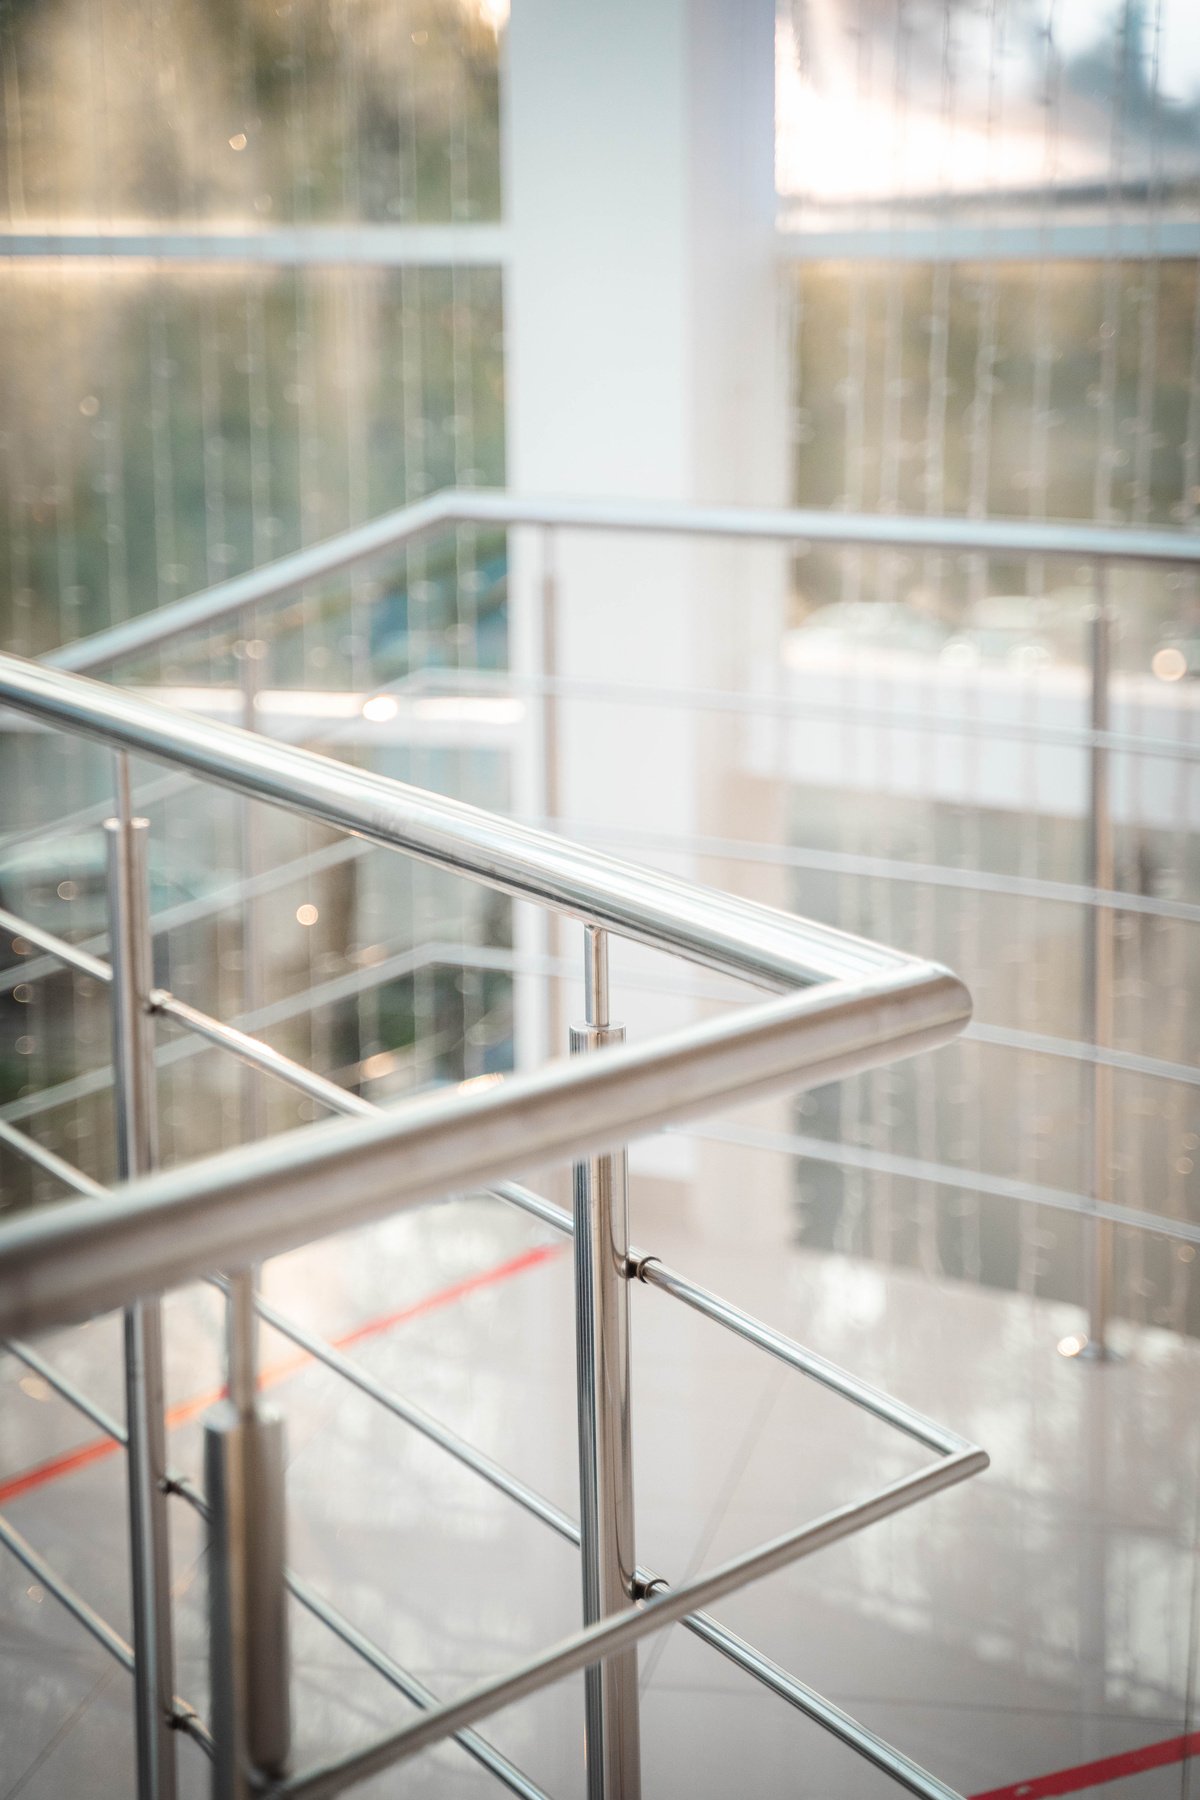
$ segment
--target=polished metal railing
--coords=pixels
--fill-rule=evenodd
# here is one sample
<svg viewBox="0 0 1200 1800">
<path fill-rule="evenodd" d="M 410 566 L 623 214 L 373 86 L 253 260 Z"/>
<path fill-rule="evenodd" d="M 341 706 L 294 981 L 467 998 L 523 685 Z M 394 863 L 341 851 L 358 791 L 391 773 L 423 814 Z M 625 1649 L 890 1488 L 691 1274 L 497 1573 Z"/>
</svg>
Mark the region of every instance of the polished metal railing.
<svg viewBox="0 0 1200 1800">
<path fill-rule="evenodd" d="M 1062 557 L 1086 564 L 1138 564 L 1167 568 L 1200 565 L 1200 534 L 1075 523 L 902 516 L 799 509 L 702 506 L 669 502 L 597 501 L 522 496 L 493 491 L 448 489 L 181 600 L 73 642 L 43 659 L 52 666 L 75 672 L 95 672 L 196 631 L 245 617 L 250 610 L 300 593 L 313 582 L 341 573 L 457 525 L 577 530 L 873 549 L 915 549 L 944 554 L 987 554 Z"/>
<path fill-rule="evenodd" d="M 583 1545 L 585 1617 L 594 1626 L 654 1594 L 650 1625 L 579 1645 L 514 1677 L 523 1693 L 571 1667 L 588 1666 L 590 1792 L 637 1791 L 631 1642 L 663 1622 L 660 1580 L 634 1565 L 626 1434 L 628 1389 L 623 1276 L 657 1286 L 914 1435 L 944 1458 L 931 1472 L 940 1486 L 980 1453 L 869 1391 L 623 1242 L 624 1162 L 606 1147 L 635 1131 L 745 1092 L 734 1069 L 766 1084 L 811 1084 L 919 1046 L 922 1034 L 887 1036 L 878 1005 L 896 978 L 895 1004 L 909 1009 L 929 966 L 623 865 L 425 795 L 329 763 L 229 734 L 134 700 L 12 665 L 12 702 L 41 717 L 237 788 L 574 914 L 586 921 L 589 1015 L 575 1048 L 601 1048 L 620 1036 L 606 1014 L 606 934 L 610 929 L 771 988 L 825 981 L 829 1015 L 813 1010 L 767 1023 L 742 1017 L 741 1036 L 711 1044 L 711 1031 L 508 1083 L 505 1095 L 422 1101 L 393 1117 L 150 983 L 141 853 L 146 835 L 124 790 L 110 837 L 114 918 L 112 962 L 6 915 L 0 923 L 45 953 L 37 968 L 67 963 L 115 988 L 117 1096 L 129 1173 L 152 1160 L 152 1048 L 146 1025 L 160 1015 L 339 1111 L 370 1115 L 382 1141 L 309 1137 L 293 1163 L 238 1157 L 239 1188 L 226 1160 L 109 1202 L 82 1173 L 4 1121 L 2 1140 L 64 1184 L 90 1196 L 87 1222 L 62 1212 L 63 1240 L 32 1223 L 7 1240 L 0 1275 L 0 1330 L 33 1330 L 109 1305 L 126 1306 L 129 1430 L 135 1516 L 135 1646 L 126 1646 L 6 1523 L 0 1536 L 137 1677 L 140 1777 L 145 1792 L 170 1794 L 170 1727 L 196 1737 L 217 1759 L 219 1792 L 238 1792 L 247 1757 L 268 1775 L 286 1738 L 286 1709 L 278 1680 L 251 1702 L 252 1676 L 283 1668 L 283 1585 L 421 1707 L 519 1794 L 539 1791 L 470 1730 L 472 1720 L 508 1700 L 486 1692 L 471 1714 L 445 1708 L 283 1565 L 281 1551 L 250 1560 L 268 1573 L 249 1663 L 225 1655 L 230 1681 L 215 1692 L 214 1739 L 170 1689 L 169 1625 L 163 1621 L 160 1492 L 177 1493 L 210 1516 L 219 1554 L 214 1650 L 239 1637 L 233 1607 L 247 1568 L 247 1545 L 270 1539 L 277 1507 L 278 1428 L 262 1414 L 254 1387 L 254 1309 L 561 1534 Z M 555 1229 L 574 1230 L 576 1220 L 496 1174 L 531 1159 L 529 1130 L 544 1156 L 600 1148 L 576 1167 L 577 1264 L 583 1516 L 580 1525 L 336 1352 L 261 1304 L 246 1269 L 287 1244 L 270 1228 L 271 1195 L 299 1188 L 310 1195 L 296 1242 L 328 1228 L 318 1189 L 346 1164 L 355 1190 L 337 1224 L 481 1180 Z M 1115 892 L 1106 790 L 1110 755 L 1193 757 L 1189 743 L 1110 730 L 1106 713 L 1109 616 L 1102 573 L 1113 562 L 1178 567 L 1200 564 L 1200 538 L 1174 532 L 640 504 L 545 501 L 490 493 L 443 494 L 53 654 L 59 670 L 108 669 L 190 634 L 232 626 L 247 641 L 267 608 L 324 578 L 460 523 L 935 550 L 1068 557 L 1093 568 L 1096 590 L 1091 719 L 1086 727 L 921 716 L 921 730 L 966 730 L 1068 743 L 1089 751 L 1090 885 L 1071 891 L 1093 918 L 1088 955 L 1094 1045 L 1053 1047 L 1092 1062 L 1093 1193 L 1089 1199 L 1038 1189 L 1033 1199 L 1091 1213 L 1089 1343 L 1104 1350 L 1115 1222 L 1194 1237 L 1188 1223 L 1115 1206 L 1105 1188 L 1111 1132 L 1110 1072 L 1132 1059 L 1110 1045 L 1112 922 L 1117 905 L 1191 917 L 1184 903 Z M 154 1396 L 156 1291 L 221 1265 L 229 1271 L 231 1418 L 210 1433 L 209 1497 L 169 1472 L 145 1480 L 162 1456 Z M 684 1624 L 917 1793 L 949 1791 L 688 1604 Z M 402 1734 L 344 1764 L 275 1786 L 281 1792 L 327 1792 L 426 1743 Z M 14 1347 L 61 1393 L 122 1442 L 126 1432 L 18 1339 Z M 564 684 L 553 661 L 553 586 L 545 583 L 541 696 L 549 718 Z M 739 1571 L 738 1582 L 814 1545 L 805 1528 Z M 243 719 L 254 723 L 256 665 L 243 657 Z M 1137 1058 L 1140 1072 L 1187 1079 L 1193 1072 Z M 243 899 L 277 878 L 248 864 Z M 695 704 L 696 695 L 646 693 L 646 704 Z M 924 1042 L 962 1026 L 929 1017 Z M 195 1250 L 200 1219 L 224 1232 Z M 613 1649 L 603 1666 L 590 1661 L 598 1642 Z M 735 710 L 743 696 L 699 697 Z M 445 1132 L 462 1154 L 446 1161 Z M 392 1159 L 403 1148 L 404 1186 Z"/>
<path fill-rule="evenodd" d="M 175 1732 L 187 1732 L 212 1756 L 216 1796 L 331 1796 L 451 1735 L 516 1794 L 541 1791 L 473 1730 L 479 1720 L 573 1672 L 585 1672 L 587 1777 L 590 1800 L 636 1800 L 639 1786 L 636 1644 L 676 1620 L 913 1793 L 950 1800 L 951 1790 L 699 1609 L 729 1593 L 980 1471 L 988 1461 L 980 1448 L 853 1377 L 628 1243 L 625 1142 L 646 1131 L 755 1095 L 815 1085 L 950 1041 L 970 1017 L 970 997 L 946 969 L 881 946 L 616 860 L 493 815 L 230 727 L 204 722 L 62 671 L 0 656 L 0 703 L 117 750 L 116 816 L 104 824 L 109 846 L 110 960 L 6 918 L 45 953 L 111 988 L 121 1188 L 108 1192 L 8 1124 L 2 1137 L 80 1197 L 0 1228 L 0 1335 L 63 1396 L 128 1450 L 134 1641 L 129 1647 L 6 1521 L 0 1538 L 134 1676 L 139 1800 L 170 1800 L 175 1791 Z M 572 1032 L 573 1057 L 482 1089 L 468 1084 L 382 1110 L 155 986 L 150 952 L 145 821 L 132 816 L 126 758 L 134 752 L 568 914 L 583 923 L 586 1021 Z M 283 1428 L 257 1392 L 257 1322 L 262 1317 L 567 1539 L 580 1543 L 584 1628 L 450 1702 L 441 1702 L 286 1566 L 283 1536 Z M 581 1507 L 579 1523 L 259 1297 L 253 1271 L 264 1258 L 430 1199 L 482 1186 L 573 1239 Z M 636 1279 L 680 1301 L 917 1441 L 937 1459 L 864 1500 L 837 1509 L 674 1587 L 636 1562 L 630 1445 L 628 1283 Z M 349 1117 L 308 1128 L 155 1174 L 153 1023 L 161 1015 Z M 291 1773 L 286 1598 L 289 1592 L 421 1709 L 420 1718 L 320 1767 Z M 227 1297 L 227 1400 L 206 1422 L 204 1491 L 168 1468 L 163 1427 L 160 1294 L 195 1278 L 219 1279 Z M 775 997 L 644 1045 L 627 1046 L 609 1014 L 608 935 L 613 932 L 771 991 Z M 209 1520 L 212 1716 L 206 1727 L 174 1692 L 166 1507 L 178 1495 Z M 22 1339 L 117 1308 L 125 1309 L 126 1424 L 122 1428 Z M 573 1214 L 509 1180 L 511 1170 L 575 1159 Z"/>
<path fill-rule="evenodd" d="M 559 531 L 621 533 L 753 543 L 1063 559 L 1088 571 L 1094 593 L 1087 725 L 1054 725 L 1023 719 L 957 717 L 934 709 L 913 718 L 889 713 L 891 723 L 929 732 L 1011 738 L 1075 747 L 1088 755 L 1086 881 L 1075 883 L 984 876 L 980 871 L 940 868 L 921 870 L 921 879 L 953 887 L 1079 904 L 1085 912 L 1084 989 L 1086 1042 L 976 1025 L 967 1029 L 977 1040 L 1079 1063 L 1088 1095 L 1086 1191 L 1076 1196 L 1031 1181 L 1019 1184 L 1025 1199 L 1087 1217 L 1086 1333 L 1072 1341 L 1086 1358 L 1107 1358 L 1115 1276 L 1115 1229 L 1132 1211 L 1114 1202 L 1114 1069 L 1128 1067 L 1153 1078 L 1197 1084 L 1200 1069 L 1155 1058 L 1133 1058 L 1116 1048 L 1114 980 L 1116 920 L 1119 911 L 1196 922 L 1200 907 L 1165 894 L 1128 894 L 1117 889 L 1111 799 L 1113 755 L 1196 761 L 1200 747 L 1179 738 L 1113 729 L 1109 712 L 1113 617 L 1106 576 L 1113 566 L 1200 570 L 1200 533 L 1079 523 L 923 517 L 616 500 L 585 501 L 476 490 L 446 490 L 148 614 L 121 623 L 50 654 L 47 664 L 81 673 L 110 669 L 197 632 L 232 626 L 248 641 L 268 610 L 310 586 L 457 526 L 535 528 L 548 540 Z M 540 596 L 540 670 L 526 683 L 542 702 L 547 785 L 544 812 L 553 823 L 558 704 L 561 694 L 595 691 L 596 683 L 562 682 L 557 665 L 555 579 L 547 572 Z M 644 704 L 788 710 L 778 696 L 697 695 L 681 690 L 640 694 Z M 1168 1236 L 1191 1237 L 1186 1223 L 1159 1212 L 1133 1222 Z M 243 657 L 244 723 L 253 724 L 255 663 Z M 996 1183 L 982 1171 L 958 1170 L 961 1183 L 988 1192 Z M 913 870 L 872 861 L 868 872 L 912 880 Z M 841 699 L 826 714 L 846 719 L 855 709 Z M 825 868 L 835 861 L 824 852 L 810 861 Z M 622 701 L 640 698 L 637 688 L 622 687 Z M 737 855 L 737 846 L 720 845 L 716 854 Z M 805 717 L 820 710 L 806 701 Z"/>
</svg>

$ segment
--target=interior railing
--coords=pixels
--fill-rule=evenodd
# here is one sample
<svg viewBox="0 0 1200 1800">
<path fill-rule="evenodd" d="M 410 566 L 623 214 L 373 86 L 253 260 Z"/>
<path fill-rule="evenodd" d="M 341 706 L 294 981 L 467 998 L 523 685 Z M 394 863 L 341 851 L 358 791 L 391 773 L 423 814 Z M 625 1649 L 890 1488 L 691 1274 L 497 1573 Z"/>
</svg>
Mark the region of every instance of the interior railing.
<svg viewBox="0 0 1200 1800">
<path fill-rule="evenodd" d="M 1137 565 L 1165 570 L 1200 570 L 1200 533 L 1070 522 L 1035 522 L 701 506 L 656 502 L 568 500 L 476 490 L 447 490 L 172 604 L 68 645 L 45 659 L 48 665 L 80 673 L 112 669 L 198 631 L 231 626 L 250 642 L 270 611 L 322 579 L 352 570 L 455 526 L 536 528 L 548 539 L 557 531 L 628 533 L 780 544 L 1056 559 L 1089 574 L 1095 600 L 1090 629 L 1088 723 L 1077 727 L 1018 718 L 959 718 L 935 708 L 914 716 L 887 715 L 894 728 L 1071 746 L 1087 753 L 1086 880 L 1074 883 L 943 868 L 923 870 L 922 879 L 954 887 L 1083 906 L 1086 918 L 1083 976 L 1085 1024 L 1080 1040 L 974 1022 L 965 1032 L 976 1041 L 1078 1064 L 1088 1097 L 1086 1192 L 900 1157 L 897 1167 L 912 1179 L 972 1188 L 1088 1218 L 1085 1272 L 1086 1332 L 1069 1341 L 1087 1358 L 1107 1357 L 1115 1280 L 1115 1226 L 1126 1225 L 1194 1244 L 1200 1233 L 1187 1219 L 1114 1201 L 1114 1074 L 1120 1071 L 1195 1088 L 1200 1072 L 1193 1064 L 1124 1051 L 1115 1044 L 1116 919 L 1121 912 L 1196 923 L 1200 906 L 1170 895 L 1130 893 L 1117 887 L 1112 808 L 1112 757 L 1170 758 L 1182 766 L 1200 759 L 1200 746 L 1183 738 L 1111 729 L 1112 615 L 1107 578 L 1111 567 Z M 557 664 L 553 557 L 544 554 L 537 672 L 523 678 L 542 705 L 547 790 L 544 813 L 552 822 L 558 703 L 563 693 L 596 693 L 603 683 L 563 683 Z M 620 688 L 619 698 L 659 706 L 706 704 L 742 709 L 787 708 L 776 699 Z M 254 725 L 256 664 L 242 658 L 243 724 Z M 823 716 L 846 720 L 855 710 L 842 697 Z M 266 878 L 247 855 L 245 874 L 251 883 Z M 417 684 L 437 688 L 439 671 L 424 671 Z M 839 1146 L 840 1160 L 852 1166 L 857 1152 Z M 804 717 L 820 716 L 820 705 L 805 700 Z M 253 908 L 245 908 L 247 937 L 253 939 Z M 718 854 L 737 856 L 737 846 L 720 844 Z M 827 866 L 829 859 L 816 852 L 809 866 Z"/>
<path fill-rule="evenodd" d="M 170 1800 L 176 1791 L 175 1734 L 186 1733 L 212 1757 L 214 1795 L 331 1796 L 451 1735 L 514 1793 L 538 1797 L 542 1790 L 474 1731 L 478 1721 L 572 1672 L 585 1672 L 587 1782 L 591 1800 L 636 1800 L 640 1779 L 636 1644 L 677 1621 L 911 1792 L 949 1800 L 952 1790 L 700 1610 L 727 1594 L 982 1470 L 984 1451 L 821 1358 L 628 1243 L 625 1149 L 630 1137 L 747 1097 L 815 1085 L 950 1041 L 969 1018 L 970 997 L 947 970 L 864 940 L 619 861 L 491 814 L 59 671 L 0 656 L 0 703 L 117 750 L 117 797 L 107 833 L 110 923 L 109 959 L 7 918 L 48 956 L 87 973 L 111 989 L 120 1189 L 109 1192 L 9 1124 L 3 1139 L 80 1197 L 0 1228 L 0 1332 L 17 1355 L 128 1452 L 134 1634 L 129 1646 L 6 1520 L 0 1539 L 134 1677 L 139 1800 Z M 156 986 L 150 952 L 145 821 L 131 814 L 128 754 L 158 760 L 565 913 L 583 923 L 586 1021 L 571 1031 L 573 1058 L 482 1088 L 467 1083 L 384 1111 Z M 581 1549 L 583 1629 L 451 1701 L 441 1701 L 286 1566 L 282 1421 L 261 1403 L 257 1377 L 258 1319 L 279 1330 Z M 573 1239 L 581 1511 L 578 1522 L 259 1296 L 253 1270 L 267 1257 L 434 1198 L 482 1186 Z M 912 1474 L 675 1586 L 636 1561 L 631 1455 L 628 1285 L 634 1279 L 656 1287 L 922 1444 L 936 1459 Z M 155 1019 L 162 1016 L 348 1116 L 155 1174 Z M 420 1709 L 420 1717 L 318 1767 L 291 1772 L 287 1614 L 289 1593 Z M 161 1293 L 195 1279 L 218 1279 L 227 1296 L 227 1399 L 206 1421 L 204 1490 L 169 1469 L 163 1418 Z M 607 936 L 613 932 L 774 992 L 773 998 L 643 1045 L 627 1046 L 610 1013 Z M 210 1720 L 175 1695 L 166 1509 L 172 1496 L 196 1508 L 209 1522 Z M 120 1426 L 22 1338 L 124 1308 L 126 1423 Z M 573 1214 L 510 1180 L 511 1173 L 575 1158 Z"/>
<path fill-rule="evenodd" d="M 620 1031 L 608 1021 L 606 934 L 611 930 L 792 996 L 678 1038 L 516 1078 L 495 1089 L 424 1098 L 388 1114 L 155 986 L 147 954 L 143 823 L 134 822 L 126 780 L 109 833 L 113 943 L 70 944 L 7 914 L 0 922 L 46 954 L 21 979 L 63 961 L 113 988 L 122 1171 L 144 1177 L 153 1164 L 153 1019 L 162 1016 L 359 1122 L 300 1133 L 106 1196 L 88 1177 L 5 1121 L 0 1138 L 86 1201 L 0 1233 L 0 1331 L 31 1332 L 116 1305 L 127 1307 L 128 1433 L 23 1342 L 12 1347 L 65 1397 L 130 1450 L 135 1632 L 131 1648 L 5 1522 L 0 1536 L 135 1677 L 140 1793 L 173 1793 L 173 1731 L 190 1735 L 214 1757 L 217 1792 L 329 1793 L 451 1733 L 515 1793 L 540 1791 L 472 1730 L 475 1720 L 573 1669 L 586 1668 L 590 1796 L 637 1794 L 636 1707 L 630 1648 L 639 1636 L 676 1619 L 915 1793 L 948 1795 L 944 1786 L 695 1608 L 982 1465 L 982 1453 L 840 1372 L 626 1243 L 623 1158 L 611 1144 L 750 1092 L 813 1085 L 950 1037 L 964 1026 L 961 990 L 922 963 L 746 903 L 704 892 L 397 784 L 5 658 L 0 696 L 43 720 L 164 761 L 583 919 L 589 1019 L 574 1035 L 577 1050 L 612 1046 Z M 278 1540 L 281 1438 L 255 1392 L 255 1312 L 582 1549 L 585 1633 L 447 1707 L 285 1566 Z M 310 1333 L 263 1305 L 247 1272 L 262 1256 L 421 1199 L 479 1184 L 576 1239 L 582 1514 L 579 1523 Z M 327 577 L 461 522 L 969 552 L 1061 556 L 1090 565 L 1095 583 L 1090 724 L 1077 728 L 988 719 L 986 731 L 1073 744 L 1089 753 L 1090 882 L 1076 891 L 1094 921 L 1087 948 L 1094 1044 L 1056 1047 L 1092 1062 L 1093 1194 L 1081 1197 L 1009 1185 L 1013 1195 L 1092 1214 L 1088 1338 L 1104 1350 L 1114 1223 L 1128 1223 L 1194 1242 L 1200 1234 L 1188 1221 L 1114 1205 L 1104 1183 L 1114 1068 L 1195 1081 L 1196 1072 L 1111 1046 L 1112 922 L 1118 907 L 1188 914 L 1184 903 L 1114 889 L 1107 763 L 1113 753 L 1195 758 L 1188 742 L 1110 730 L 1107 709 L 1108 612 L 1103 574 L 1112 561 L 1182 567 L 1200 564 L 1198 538 L 1166 531 L 515 499 L 504 494 L 444 494 L 55 653 L 59 670 L 107 669 L 193 632 L 230 626 L 251 640 L 264 609 Z M 635 1563 L 627 1475 L 628 1372 L 624 1296 L 629 1278 L 658 1287 L 923 1442 L 942 1459 L 920 1476 L 673 1590 Z M 320 1771 L 287 1775 L 285 1588 L 428 1715 L 426 1719 Z M 209 1429 L 206 1493 L 166 1469 L 154 1396 L 158 1292 L 219 1268 L 227 1274 L 231 1416 Z M 161 1504 L 174 1493 L 210 1517 L 214 1544 L 213 1657 L 229 1678 L 215 1685 L 210 1729 L 173 1692 L 163 1576 Z M 514 1168 L 578 1154 L 574 1218 L 505 1177 Z M 563 686 L 554 664 L 552 620 L 544 621 L 540 690 L 549 709 Z M 255 719 L 254 663 L 243 658 L 243 718 Z M 923 730 L 979 729 L 978 720 L 916 720 Z M 257 869 L 242 886 L 251 895 L 273 883 L 277 872 Z M 244 1576 L 251 1566 L 264 1578 L 247 1615 Z M 334 1176 L 346 1195 L 331 1224 L 328 1196 Z M 287 1192 L 290 1232 L 280 1229 L 274 1201 Z M 353 840 L 316 855 L 355 854 Z"/>
<path fill-rule="evenodd" d="M 1067 558 L 1090 565 L 1115 563 L 1200 567 L 1200 535 L 1167 530 L 1070 523 L 899 516 L 807 510 L 702 506 L 666 502 L 593 501 L 520 496 L 496 491 L 448 489 L 171 604 L 66 645 L 43 659 L 51 666 L 75 672 L 95 672 L 202 628 L 244 617 L 249 609 L 296 595 L 313 582 L 343 572 L 456 525 L 516 526 L 878 549 L 919 549 L 945 554 L 1010 554 Z"/>
</svg>

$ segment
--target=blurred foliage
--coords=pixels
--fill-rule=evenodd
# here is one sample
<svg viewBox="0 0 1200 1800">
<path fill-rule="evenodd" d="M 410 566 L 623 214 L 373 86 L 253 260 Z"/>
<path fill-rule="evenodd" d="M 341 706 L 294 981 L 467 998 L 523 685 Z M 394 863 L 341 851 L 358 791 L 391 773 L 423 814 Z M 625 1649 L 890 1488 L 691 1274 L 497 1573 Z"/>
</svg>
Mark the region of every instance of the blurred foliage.
<svg viewBox="0 0 1200 1800">
<path fill-rule="evenodd" d="M 0 183 L 15 222 L 166 222 L 191 219 L 252 224 L 497 218 L 500 212 L 497 37 L 481 10 L 458 0 L 158 0 L 151 8 L 133 0 L 8 0 L 0 11 L 0 45 L 6 58 L 6 131 L 0 135 Z"/>
<path fill-rule="evenodd" d="M 1179 526 L 1195 519 L 1192 373 L 1200 266 L 1190 259 L 1161 262 L 927 263 L 833 263 L 804 266 L 793 274 L 793 497 L 799 506 L 1024 519 L 1097 519 L 1108 523 Z M 957 618 L 971 594 L 959 568 L 941 583 L 927 556 L 865 560 L 863 597 L 900 597 Z M 1117 571 L 1113 584 L 1150 641 L 1186 603 L 1160 578 Z M 842 598 L 855 560 L 834 552 L 806 556 L 796 570 L 804 609 Z M 988 561 L 987 586 L 992 594 L 1027 593 L 1035 576 L 1060 587 L 1079 583 L 1079 571 L 1059 563 L 1037 572 L 1028 558 Z"/>
<path fill-rule="evenodd" d="M 0 276 L 0 435 L 0 565 L 11 577 L 0 585 L 0 638 L 29 655 L 190 592 L 446 485 L 503 484 L 503 348 L 499 272 L 486 269 L 118 269 L 89 263 L 65 268 L 12 264 Z"/>
<path fill-rule="evenodd" d="M 135 231 L 184 225 L 246 237 L 247 260 L 162 263 L 130 256 L 8 260 L 0 284 L 0 642 L 30 655 L 185 594 L 444 486 L 503 483 L 503 321 L 498 268 L 339 265 L 301 247 L 299 267 L 256 263 L 254 237 L 277 226 L 389 224 L 497 218 L 499 202 L 497 35 L 477 8 L 454 0 L 163 0 L 148 9 L 132 0 L 0 0 L 0 53 L 5 63 L 0 179 L 12 230 Z M 452 660 L 474 660 L 460 643 Z"/>
</svg>

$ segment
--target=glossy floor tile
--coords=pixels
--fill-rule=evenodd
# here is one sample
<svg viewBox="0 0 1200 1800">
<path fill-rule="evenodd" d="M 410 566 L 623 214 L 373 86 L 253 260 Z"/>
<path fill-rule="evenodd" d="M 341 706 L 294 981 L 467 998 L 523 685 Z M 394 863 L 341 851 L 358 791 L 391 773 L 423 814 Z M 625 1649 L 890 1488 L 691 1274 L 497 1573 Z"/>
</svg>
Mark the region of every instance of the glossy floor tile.
<svg viewBox="0 0 1200 1800">
<path fill-rule="evenodd" d="M 1103 1785 L 1056 1788 L 1148 1800 L 1187 1796 L 1188 1761 L 1136 1773 L 1120 1759 L 1195 1729 L 1200 1351 L 1162 1332 L 1127 1333 L 1124 1362 L 1090 1369 L 1054 1353 L 1074 1313 L 771 1243 L 732 1246 L 650 1204 L 634 1227 L 664 1258 L 816 1349 L 984 1445 L 993 1458 L 987 1473 L 724 1600 L 717 1616 L 884 1738 L 967 1795 L 1039 1782 L 1056 1770 L 1117 1769 Z M 572 1630 L 580 1617 L 575 1548 L 394 1416 L 267 1329 L 261 1346 L 271 1401 L 288 1420 L 290 1561 L 312 1586 L 437 1695 L 447 1697 Z M 572 1516 L 577 1507 L 570 1258 L 537 1224 L 492 1200 L 440 1205 L 281 1260 L 266 1271 L 267 1297 Z M 931 1459 L 920 1447 L 648 1287 L 633 1291 L 638 1558 L 673 1581 L 881 1486 Z M 813 1800 L 871 1800 L 899 1790 L 833 1738 L 678 1627 L 641 1647 L 646 1800 L 751 1794 Z M 0 1800 L 72 1800 L 133 1793 L 129 1681 L 24 1569 L 0 1556 Z M 10 1357 L 0 1367 L 0 1510 L 120 1632 L 129 1632 L 123 1460 L 37 1376 Z M 412 1706 L 300 1607 L 292 1607 L 297 1762 L 327 1758 L 412 1715 Z M 172 1466 L 199 1478 L 203 1404 L 220 1384 L 220 1297 L 198 1288 L 166 1302 Z M 576 1678 L 488 1720 L 483 1733 L 550 1795 L 582 1798 L 582 1689 Z M 172 1514 L 178 1692 L 206 1710 L 203 1525 L 181 1503 Z M 39 1343 L 39 1352 L 120 1417 L 119 1324 L 107 1320 Z M 502 1789 L 457 1746 L 449 1743 L 357 1789 L 366 1796 L 472 1796 Z M 181 1793 L 206 1792 L 204 1758 L 180 1744 Z"/>
</svg>

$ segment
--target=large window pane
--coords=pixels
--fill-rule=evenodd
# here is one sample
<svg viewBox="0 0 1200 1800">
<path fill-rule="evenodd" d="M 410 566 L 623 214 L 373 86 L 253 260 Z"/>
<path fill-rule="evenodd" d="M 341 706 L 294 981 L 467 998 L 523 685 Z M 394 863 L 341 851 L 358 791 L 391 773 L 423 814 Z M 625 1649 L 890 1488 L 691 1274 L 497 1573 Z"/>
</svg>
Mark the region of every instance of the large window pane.
<svg viewBox="0 0 1200 1800">
<path fill-rule="evenodd" d="M 5 343 L 0 412 L 0 562 L 5 570 L 2 641 L 28 655 L 153 607 L 446 485 L 503 484 L 501 286 L 496 270 L 172 269 L 38 262 L 0 269 L 0 335 Z"/>
<path fill-rule="evenodd" d="M 449 0 L 357 0 L 345 6 L 314 0 L 163 0 L 149 9 L 135 0 L 70 0 L 56 5 L 13 4 L 0 13 L 0 47 L 5 69 L 5 131 L 0 134 L 0 196 L 14 228 L 194 221 L 220 226 L 497 218 L 499 211 L 497 44 L 486 9 Z"/>
</svg>

